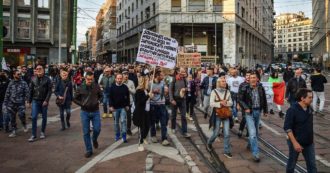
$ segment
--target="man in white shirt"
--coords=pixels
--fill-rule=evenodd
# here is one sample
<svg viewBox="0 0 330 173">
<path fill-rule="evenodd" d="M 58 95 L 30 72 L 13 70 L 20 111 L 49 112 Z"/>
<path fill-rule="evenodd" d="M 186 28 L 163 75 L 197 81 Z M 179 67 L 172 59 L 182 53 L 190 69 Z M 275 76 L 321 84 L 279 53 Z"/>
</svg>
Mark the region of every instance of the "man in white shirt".
<svg viewBox="0 0 330 173">
<path fill-rule="evenodd" d="M 130 103 L 129 110 L 127 112 L 127 135 L 132 135 L 131 128 L 131 111 L 132 105 L 134 101 L 133 99 L 136 92 L 136 88 L 135 87 L 134 82 L 128 79 L 128 71 L 123 71 L 123 83 L 128 87 L 130 95 Z"/>
<path fill-rule="evenodd" d="M 238 77 L 238 72 L 236 68 L 230 68 L 229 71 L 230 75 L 227 79 L 227 83 L 230 89 L 232 99 L 233 103 L 232 109 L 234 121 L 238 122 L 237 113 L 237 97 L 240 84 L 244 82 L 246 80 L 243 77 L 239 76 Z"/>
</svg>

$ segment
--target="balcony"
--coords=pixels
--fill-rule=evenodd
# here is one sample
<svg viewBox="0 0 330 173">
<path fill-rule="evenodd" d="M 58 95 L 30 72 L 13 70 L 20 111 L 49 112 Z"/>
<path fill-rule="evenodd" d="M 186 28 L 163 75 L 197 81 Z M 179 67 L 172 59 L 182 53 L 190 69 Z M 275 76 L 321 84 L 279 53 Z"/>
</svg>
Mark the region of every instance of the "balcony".
<svg viewBox="0 0 330 173">
<path fill-rule="evenodd" d="M 205 5 L 189 5 L 188 7 L 188 11 L 191 12 L 205 11 Z"/>
<path fill-rule="evenodd" d="M 172 12 L 181 12 L 181 6 L 172 6 L 171 9 Z"/>
</svg>

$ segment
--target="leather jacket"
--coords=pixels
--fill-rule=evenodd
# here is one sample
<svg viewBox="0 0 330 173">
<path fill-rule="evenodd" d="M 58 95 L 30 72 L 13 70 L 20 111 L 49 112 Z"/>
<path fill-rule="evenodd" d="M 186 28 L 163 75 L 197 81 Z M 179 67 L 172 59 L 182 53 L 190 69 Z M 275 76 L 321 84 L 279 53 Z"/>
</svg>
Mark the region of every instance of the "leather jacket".
<svg viewBox="0 0 330 173">
<path fill-rule="evenodd" d="M 99 101 L 103 94 L 98 84 L 92 84 L 92 85 L 88 87 L 84 82 L 77 90 L 74 96 L 74 97 L 73 101 L 78 105 L 82 107 L 80 108 L 84 111 L 89 112 L 95 112 L 99 110 Z"/>
<path fill-rule="evenodd" d="M 243 88 L 239 90 L 238 97 L 238 102 L 240 105 L 242 109 L 242 111 L 249 109 L 252 110 L 252 92 L 253 88 L 249 85 L 246 85 L 244 90 Z M 260 110 L 263 110 L 264 113 L 268 113 L 267 99 L 266 96 L 265 90 L 261 83 L 257 84 L 258 91 L 259 95 L 260 106 Z"/>
<path fill-rule="evenodd" d="M 49 102 L 52 92 L 52 84 L 50 78 L 46 76 L 44 76 L 40 78 L 36 76 L 32 78 L 30 85 L 30 96 L 29 101 L 31 104 L 32 100 L 40 101 L 44 101 Z"/>
</svg>

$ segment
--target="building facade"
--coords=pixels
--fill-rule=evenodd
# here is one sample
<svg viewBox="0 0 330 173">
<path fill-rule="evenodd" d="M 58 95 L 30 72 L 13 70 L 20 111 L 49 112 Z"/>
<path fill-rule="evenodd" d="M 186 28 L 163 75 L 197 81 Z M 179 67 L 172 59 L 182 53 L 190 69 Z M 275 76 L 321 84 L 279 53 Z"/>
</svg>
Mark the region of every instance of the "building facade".
<svg viewBox="0 0 330 173">
<path fill-rule="evenodd" d="M 96 39 L 97 35 L 97 30 L 95 26 L 94 26 L 90 28 L 89 28 L 87 32 L 87 45 L 88 55 L 88 59 L 86 59 L 87 61 L 94 60 L 95 62 L 97 55 L 96 49 L 97 45 Z"/>
<path fill-rule="evenodd" d="M 279 15 L 275 17 L 276 21 L 274 28 L 275 29 L 274 34 L 274 42 L 275 46 L 274 50 L 275 54 L 275 58 L 279 61 L 290 61 L 294 59 L 301 60 L 308 62 L 312 61 L 311 57 L 312 37 L 311 39 L 312 27 L 312 20 L 306 17 L 302 11 L 298 13 L 284 13 Z"/>
<path fill-rule="evenodd" d="M 329 31 L 330 25 L 329 6 L 330 2 L 329 1 L 321 0 L 313 0 L 312 2 L 313 16 L 313 32 L 312 36 L 313 40 L 312 47 L 312 51 L 314 63 L 318 64 L 322 64 L 329 68 L 330 66 L 330 55 L 329 57 L 330 51 L 330 42 L 329 38 L 330 34 L 330 29 Z"/>
<path fill-rule="evenodd" d="M 3 15 L 4 25 L 9 31 L 7 35 L 4 39 L 4 56 L 9 64 L 14 66 L 26 64 L 30 64 L 34 61 L 41 64 L 59 63 L 59 49 L 61 46 L 61 62 L 71 62 L 71 60 L 69 49 L 71 44 L 72 34 L 72 23 L 73 5 L 73 1 L 62 1 L 62 16 L 60 16 L 60 0 L 3 0 Z M 62 20 L 62 28 L 59 28 L 60 24 Z M 61 33 L 61 42 L 59 42 L 60 33 Z"/>
<path fill-rule="evenodd" d="M 231 64 L 242 64 L 247 66 L 251 66 L 257 63 L 266 63 L 271 61 L 273 52 L 273 27 L 274 11 L 273 0 L 248 0 L 244 1 L 238 0 L 227 1 L 219 0 L 117 0 L 117 46 L 118 60 L 125 62 L 133 62 L 137 55 L 139 40 L 143 29 L 151 30 L 167 36 L 173 37 L 179 42 L 179 46 L 190 48 L 194 51 L 200 52 L 204 56 L 212 56 L 217 57 L 217 62 L 221 62 Z"/>
</svg>

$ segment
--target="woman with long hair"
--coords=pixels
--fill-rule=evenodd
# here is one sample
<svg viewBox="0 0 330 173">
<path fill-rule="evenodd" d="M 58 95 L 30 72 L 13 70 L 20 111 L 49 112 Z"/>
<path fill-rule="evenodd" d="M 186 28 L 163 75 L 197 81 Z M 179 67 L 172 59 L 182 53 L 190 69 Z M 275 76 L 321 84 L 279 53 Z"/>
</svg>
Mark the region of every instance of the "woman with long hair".
<svg viewBox="0 0 330 173">
<path fill-rule="evenodd" d="M 140 76 L 138 79 L 138 85 L 135 96 L 135 109 L 133 113 L 133 122 L 139 129 L 139 143 L 138 150 L 143 152 L 144 148 L 143 143 L 148 145 L 146 138 L 148 134 L 150 125 L 149 118 L 150 120 L 150 113 L 149 115 L 150 109 L 150 100 L 149 98 L 153 96 L 149 91 L 148 87 L 149 83 L 148 77 L 146 76 Z"/>
<path fill-rule="evenodd" d="M 233 104 L 230 92 L 227 88 L 227 84 L 226 81 L 225 76 L 224 76 L 217 78 L 216 89 L 212 90 L 210 97 L 210 106 L 214 108 L 228 107 L 230 108 Z M 217 114 L 214 120 L 215 125 L 213 128 L 213 132 L 212 136 L 208 139 L 207 149 L 212 151 L 212 144 L 218 136 L 220 132 L 220 126 L 221 122 L 223 124 L 224 146 L 224 154 L 227 158 L 231 158 L 232 156 L 231 151 L 229 130 L 230 126 L 230 120 L 231 119 L 227 118 L 226 119 L 220 118 Z"/>
</svg>

